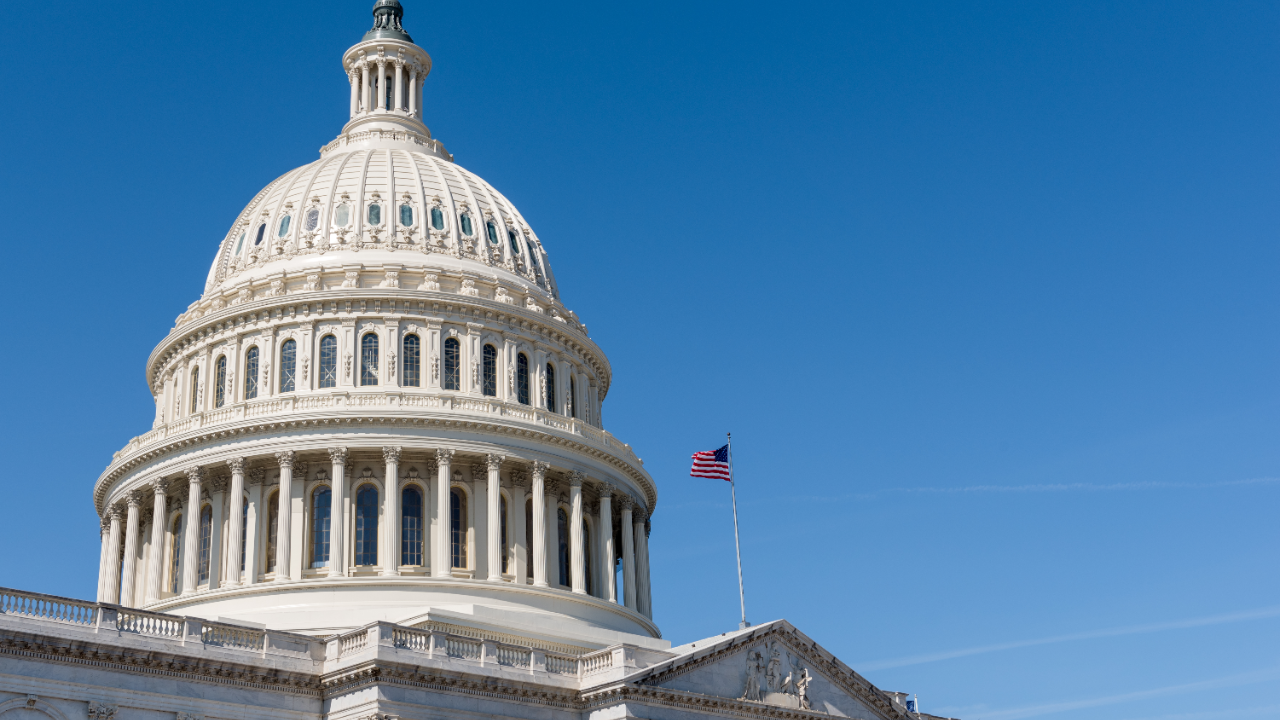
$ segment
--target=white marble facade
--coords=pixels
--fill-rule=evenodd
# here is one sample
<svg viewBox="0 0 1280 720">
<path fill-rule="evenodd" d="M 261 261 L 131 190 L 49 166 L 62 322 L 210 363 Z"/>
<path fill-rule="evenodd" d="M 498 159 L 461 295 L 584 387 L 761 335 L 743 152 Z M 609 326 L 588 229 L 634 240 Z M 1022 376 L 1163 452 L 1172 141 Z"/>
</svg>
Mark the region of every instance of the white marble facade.
<svg viewBox="0 0 1280 720">
<path fill-rule="evenodd" d="M 99 585 L 94 603 L 0 588 L 0 720 L 384 719 L 521 718 L 532 720 L 683 720 L 708 716 L 922 718 L 900 693 L 882 693 L 783 620 L 672 648 L 653 621 L 648 542 L 658 498 L 656 485 L 633 449 L 603 429 L 602 405 L 611 383 L 610 363 L 576 314 L 563 305 L 545 247 L 513 205 L 482 179 L 459 167 L 422 122 L 422 91 L 432 60 L 404 31 L 398 0 L 377 0 L 374 28 L 343 55 L 351 119 L 317 161 L 282 175 L 251 200 L 223 237 L 203 291 L 149 357 L 146 372 L 155 405 L 154 426 L 117 452 L 92 489 L 101 520 Z"/>
</svg>

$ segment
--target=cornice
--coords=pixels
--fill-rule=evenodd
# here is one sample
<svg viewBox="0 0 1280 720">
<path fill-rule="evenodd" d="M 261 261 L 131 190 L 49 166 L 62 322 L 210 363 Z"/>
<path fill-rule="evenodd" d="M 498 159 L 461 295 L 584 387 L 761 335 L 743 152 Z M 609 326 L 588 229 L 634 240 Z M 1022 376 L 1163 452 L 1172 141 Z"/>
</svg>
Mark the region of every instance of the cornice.
<svg viewBox="0 0 1280 720">
<path fill-rule="evenodd" d="M 580 709 L 583 705 L 578 691 L 531 683 L 506 683 L 491 676 L 432 670 L 426 667 L 373 660 L 363 664 L 324 675 L 321 680 L 323 695 L 326 699 L 372 685 L 387 683 L 433 690 L 438 692 L 536 704 L 564 709 Z"/>
</svg>

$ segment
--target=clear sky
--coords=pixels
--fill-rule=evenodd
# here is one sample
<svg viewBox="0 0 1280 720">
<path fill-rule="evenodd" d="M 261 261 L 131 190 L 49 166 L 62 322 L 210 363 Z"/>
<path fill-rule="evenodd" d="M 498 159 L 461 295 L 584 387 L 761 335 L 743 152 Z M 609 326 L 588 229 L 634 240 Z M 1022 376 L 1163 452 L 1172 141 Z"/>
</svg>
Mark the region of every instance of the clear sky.
<svg viewBox="0 0 1280 720">
<path fill-rule="evenodd" d="M 924 711 L 974 720 L 1197 720 L 1280 717 L 1280 295 L 1277 291 L 1280 181 L 1280 5 L 1242 2 L 1010 3 L 446 3 L 406 0 L 406 27 L 436 61 L 425 90 L 427 123 L 461 164 L 490 181 L 520 208 L 548 247 L 566 303 L 581 316 L 614 365 L 605 426 L 635 447 L 661 488 L 651 543 L 657 622 L 677 644 L 735 628 L 738 604 L 727 484 L 687 478 L 689 456 L 734 434 L 749 619 L 786 618 L 883 688 L 918 693 Z M 370 26 L 369 1 L 5 2 L 0 27 L 8 64 L 0 77 L 5 311 L 3 449 L 7 462 L 0 585 L 92 598 L 99 550 L 90 486 L 116 450 L 150 427 L 153 409 L 142 375 L 146 356 L 200 291 L 218 241 L 253 194 L 282 172 L 313 160 L 346 120 L 348 92 L 339 57 Z"/>
</svg>

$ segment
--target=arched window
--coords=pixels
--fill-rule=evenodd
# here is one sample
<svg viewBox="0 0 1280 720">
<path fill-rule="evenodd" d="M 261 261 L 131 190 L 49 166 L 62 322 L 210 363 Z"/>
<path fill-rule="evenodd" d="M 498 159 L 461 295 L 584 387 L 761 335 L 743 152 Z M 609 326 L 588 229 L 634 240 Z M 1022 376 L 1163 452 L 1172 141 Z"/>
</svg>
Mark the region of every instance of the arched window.
<svg viewBox="0 0 1280 720">
<path fill-rule="evenodd" d="M 550 363 L 547 363 L 545 368 L 546 376 L 546 396 L 544 399 L 548 410 L 552 412 L 557 412 L 555 367 Z"/>
<path fill-rule="evenodd" d="M 374 386 L 378 384 L 378 361 L 379 357 L 378 336 L 371 332 L 363 336 L 361 342 L 361 386 Z"/>
<path fill-rule="evenodd" d="M 319 387 L 324 388 L 336 387 L 337 354 L 337 338 L 332 335 L 325 335 L 320 342 Z"/>
<path fill-rule="evenodd" d="M 246 232 L 242 232 L 238 240 L 233 254 L 238 256 L 243 248 L 244 242 L 246 238 Z"/>
<path fill-rule="evenodd" d="M 307 232 L 314 232 L 318 227 L 319 217 L 320 213 L 319 208 L 314 207 L 307 210 L 304 220 L 304 230 Z"/>
<path fill-rule="evenodd" d="M 261 245 L 265 234 L 266 224 L 262 223 L 259 227 L 257 231 L 255 242 L 255 246 Z"/>
<path fill-rule="evenodd" d="M 406 486 L 402 492 L 401 549 L 401 565 L 423 566 L 424 544 L 424 506 L 422 493 L 416 486 Z"/>
<path fill-rule="evenodd" d="M 414 223 L 413 209 L 411 205 L 403 204 L 399 208 L 399 222 L 401 226 L 407 227 L 411 227 Z"/>
<path fill-rule="evenodd" d="M 360 566 L 372 566 L 378 564 L 378 491 L 376 487 L 366 484 L 359 489 L 356 497 L 355 520 L 355 565 Z"/>
<path fill-rule="evenodd" d="M 190 402 L 188 414 L 193 414 L 199 411 L 198 402 L 199 404 L 199 366 L 192 367 L 190 383 Z"/>
<path fill-rule="evenodd" d="M 329 487 L 320 487 L 313 494 L 312 521 L 312 539 L 311 568 L 317 568 L 327 567 L 330 554 L 330 527 L 331 493 Z"/>
<path fill-rule="evenodd" d="M 443 213 L 439 207 L 433 207 L 431 210 L 431 226 L 436 230 L 443 230 L 444 226 L 443 219 Z"/>
<path fill-rule="evenodd" d="M 574 377 L 571 373 L 569 380 L 569 396 L 567 401 L 568 405 L 567 410 L 570 416 L 577 419 L 577 405 L 576 382 Z"/>
<path fill-rule="evenodd" d="M 483 360 L 483 367 L 482 372 L 483 376 L 482 393 L 485 396 L 496 397 L 498 371 L 497 370 L 497 350 L 492 344 L 485 344 L 482 352 Z"/>
<path fill-rule="evenodd" d="M 291 222 L 291 215 L 286 215 L 281 220 L 279 224 L 278 237 L 282 238 L 287 235 Z"/>
<path fill-rule="evenodd" d="M 248 515 L 249 502 L 247 497 L 242 502 L 242 535 L 240 541 L 241 552 L 239 566 L 239 572 L 243 575 L 245 568 Z M 239 575 L 236 579 L 239 580 Z"/>
<path fill-rule="evenodd" d="M 465 213 L 460 216 L 460 226 L 464 235 L 469 237 L 473 235 L 473 228 L 472 221 L 469 215 Z"/>
<path fill-rule="evenodd" d="M 225 403 L 225 394 L 226 372 L 227 359 L 225 355 L 219 357 L 215 365 L 215 408 L 221 408 Z"/>
<path fill-rule="evenodd" d="M 295 391 L 296 359 L 296 343 L 292 338 L 283 343 L 281 347 L 280 378 L 280 393 Z"/>
<path fill-rule="evenodd" d="M 403 366 L 403 385 L 416 387 L 421 385 L 420 374 L 420 337 L 415 334 L 406 334 L 403 339 L 402 360 Z"/>
<path fill-rule="evenodd" d="M 496 246 L 499 243 L 496 226 L 492 221 L 488 221 L 486 224 L 487 235 L 489 243 Z"/>
<path fill-rule="evenodd" d="M 346 227 L 350 220 L 350 207 L 346 204 L 341 204 L 335 209 L 334 216 L 334 225 L 338 227 Z"/>
<path fill-rule="evenodd" d="M 258 379 L 259 349 L 255 346 L 248 350 L 246 355 L 245 374 L 245 399 L 247 400 L 256 398 L 258 391 Z"/>
<path fill-rule="evenodd" d="M 382 221 L 381 214 L 381 205 L 377 203 L 369 205 L 367 216 L 369 224 L 373 226 L 381 225 Z"/>
<path fill-rule="evenodd" d="M 500 544 L 501 566 L 500 572 L 504 574 L 509 572 L 509 552 L 508 519 L 508 501 L 506 495 L 500 495 Z"/>
<path fill-rule="evenodd" d="M 174 519 L 171 526 L 172 538 L 172 544 L 170 556 L 170 592 L 176 595 L 179 591 L 181 583 L 180 574 L 182 559 L 182 549 L 184 544 L 183 535 L 183 514 L 178 514 Z"/>
<path fill-rule="evenodd" d="M 569 586 L 570 582 L 569 559 L 569 545 L 568 518 L 564 509 L 560 507 L 557 511 L 557 523 L 559 583 L 562 586 Z"/>
<path fill-rule="evenodd" d="M 210 557 L 212 538 L 212 506 L 205 506 L 201 511 L 199 529 L 199 568 L 198 583 L 204 583 L 209 581 L 210 573 Z"/>
<path fill-rule="evenodd" d="M 532 499 L 526 500 L 525 511 L 525 532 L 526 564 L 526 577 L 532 580 L 534 574 L 533 551 L 533 506 Z"/>
<path fill-rule="evenodd" d="M 445 339 L 444 348 L 443 389 L 450 390 L 460 390 L 460 342 L 455 338 Z"/>
<path fill-rule="evenodd" d="M 277 538 L 279 523 L 279 492 L 273 492 L 270 496 L 267 503 L 267 514 L 268 518 L 265 548 L 265 572 L 271 573 L 276 571 Z"/>
<path fill-rule="evenodd" d="M 524 353 L 520 353 L 517 358 L 516 379 L 516 389 L 517 401 L 521 404 L 530 405 L 529 382 L 529 362 L 527 357 Z"/>
<path fill-rule="evenodd" d="M 451 561 L 452 567 L 461 568 L 466 568 L 467 564 L 467 500 L 465 495 L 460 489 L 453 489 L 450 493 L 450 527 Z"/>
<path fill-rule="evenodd" d="M 518 256 L 521 254 L 520 245 L 514 232 L 509 232 L 508 235 L 510 250 L 514 256 Z"/>
</svg>

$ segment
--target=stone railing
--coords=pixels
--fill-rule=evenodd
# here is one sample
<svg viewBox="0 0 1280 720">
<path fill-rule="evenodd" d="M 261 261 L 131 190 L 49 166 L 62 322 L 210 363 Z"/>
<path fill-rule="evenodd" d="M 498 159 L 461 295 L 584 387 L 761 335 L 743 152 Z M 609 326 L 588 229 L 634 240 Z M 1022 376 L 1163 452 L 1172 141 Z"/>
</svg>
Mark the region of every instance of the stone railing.
<svg viewBox="0 0 1280 720">
<path fill-rule="evenodd" d="M 526 422 L 580 437 L 589 443 L 640 466 L 644 465 L 629 445 L 620 441 L 608 432 L 577 419 L 529 406 L 488 398 L 460 395 L 427 393 L 412 389 L 375 392 L 342 391 L 333 393 L 293 395 L 240 402 L 209 411 L 192 415 L 157 427 L 149 432 L 133 438 L 125 447 L 113 455 L 114 462 L 160 442 L 191 432 L 246 420 L 320 411 L 357 412 L 367 409 L 381 409 L 393 411 L 428 409 L 466 413 L 498 419 Z"/>
<path fill-rule="evenodd" d="M 16 616 L 73 625 L 92 626 L 96 625 L 98 618 L 98 604 L 90 603 L 40 594 L 0 588 L 0 615 Z"/>
</svg>

